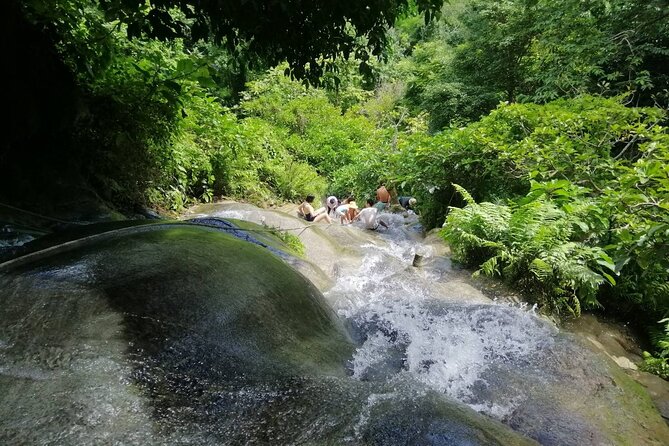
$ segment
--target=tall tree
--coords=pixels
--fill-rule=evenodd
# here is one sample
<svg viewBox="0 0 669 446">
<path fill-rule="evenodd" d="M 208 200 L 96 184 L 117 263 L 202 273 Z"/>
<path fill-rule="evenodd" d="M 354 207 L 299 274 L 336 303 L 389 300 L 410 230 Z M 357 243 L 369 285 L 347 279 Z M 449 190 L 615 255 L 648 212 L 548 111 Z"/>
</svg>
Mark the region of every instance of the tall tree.
<svg viewBox="0 0 669 446">
<path fill-rule="evenodd" d="M 669 0 L 612 0 L 505 0 L 497 2 L 473 0 L 460 18 L 465 27 L 464 42 L 457 47 L 454 62 L 457 75 L 470 83 L 503 92 L 509 103 L 519 99 L 542 102 L 585 93 L 629 94 L 635 98 L 637 104 L 651 105 L 656 102 L 667 105 L 669 83 Z"/>
<path fill-rule="evenodd" d="M 531 45 L 537 33 L 535 26 L 537 0 L 505 0 L 497 2 L 490 2 L 483 0 L 474 0 L 467 11 L 461 18 L 468 31 L 465 42 L 457 48 L 455 62 L 456 73 L 475 84 L 504 92 L 506 101 L 514 102 L 526 83 L 528 76 L 528 61 Z"/>
<path fill-rule="evenodd" d="M 147 8 L 145 0 L 99 0 L 110 19 L 118 19 L 128 24 L 128 33 L 132 36 L 147 35 L 159 38 L 185 37 L 192 40 L 212 39 L 227 46 L 233 54 L 243 49 L 244 53 L 258 57 L 273 66 L 287 59 L 292 76 L 318 82 L 325 72 L 336 68 L 329 60 L 354 54 L 361 62 L 361 71 L 369 70 L 367 63 L 371 55 L 380 56 L 386 43 L 386 32 L 399 15 L 416 6 L 428 19 L 438 12 L 444 0 L 388 0 L 368 2 L 333 0 L 314 1 L 310 0 L 240 0 L 228 1 L 198 0 L 170 0 L 152 1 Z"/>
<path fill-rule="evenodd" d="M 603 67 L 603 71 L 611 74 L 611 89 L 622 91 L 627 89 L 635 91 L 635 102 L 640 105 L 649 105 L 658 104 L 665 108 L 669 108 L 669 0 L 615 0 L 608 3 L 607 16 L 602 18 L 602 27 L 606 26 L 609 45 L 615 49 Z"/>
</svg>

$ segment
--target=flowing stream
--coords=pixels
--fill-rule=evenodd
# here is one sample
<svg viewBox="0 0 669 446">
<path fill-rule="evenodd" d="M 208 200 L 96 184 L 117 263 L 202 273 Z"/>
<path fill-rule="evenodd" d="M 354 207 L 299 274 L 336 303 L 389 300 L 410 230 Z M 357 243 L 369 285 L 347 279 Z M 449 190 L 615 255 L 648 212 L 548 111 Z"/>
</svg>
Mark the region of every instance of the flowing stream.
<svg viewBox="0 0 669 446">
<path fill-rule="evenodd" d="M 205 208 L 196 214 L 201 225 L 170 222 L 101 225 L 33 246 L 31 251 L 0 265 L 0 444 L 165 444 L 522 445 L 660 445 L 669 443 L 669 430 L 643 390 L 615 365 L 525 306 L 492 301 L 471 285 L 468 273 L 453 267 L 441 244 L 424 242 L 412 216 L 384 215 L 390 229 L 374 233 L 355 226 L 305 224 L 285 214 L 242 205 Z M 246 220 L 291 230 L 305 242 L 309 262 L 276 253 L 262 227 L 239 229 L 215 218 Z M 324 294 L 284 263 L 293 265 L 325 290 Z"/>
<path fill-rule="evenodd" d="M 359 345 L 351 361 L 352 377 L 363 380 L 383 379 L 388 380 L 413 379 L 468 405 L 478 411 L 501 420 L 508 418 L 523 401 L 522 393 L 514 391 L 490 399 L 492 386 L 500 385 L 489 378 L 512 365 L 530 381 L 544 380 L 541 363 L 546 359 L 546 352 L 555 344 L 556 328 L 542 320 L 524 305 L 470 302 L 460 294 L 457 286 L 448 287 L 447 270 L 424 270 L 413 266 L 414 256 L 430 257 L 430 248 L 421 244 L 411 232 L 405 229 L 406 218 L 396 215 L 386 215 L 391 229 L 379 233 L 379 242 L 362 244 L 363 259 L 361 267 L 343 270 L 334 287 L 324 294 L 339 314 L 349 322 L 352 333 Z M 435 287 L 435 282 L 445 281 L 446 286 Z"/>
<path fill-rule="evenodd" d="M 414 259 L 417 253 L 423 261 L 432 259 L 432 247 L 423 244 L 415 229 L 416 217 L 383 213 L 383 219 L 390 225 L 388 230 L 368 231 L 357 225 L 332 235 L 344 246 L 349 231 L 362 231 L 368 239 L 358 246 L 362 262 L 351 265 L 342 262 L 338 265 L 335 285 L 323 294 L 339 316 L 346 321 L 350 333 L 358 346 L 348 366 L 352 377 L 359 380 L 400 381 L 415 380 L 466 404 L 475 410 L 500 420 L 506 420 L 525 398 L 516 388 L 509 392 L 499 392 L 499 383 L 495 376 L 512 367 L 517 379 L 535 383 L 549 379 L 543 364 L 556 341 L 558 330 L 525 305 L 489 302 L 481 298 L 474 300 L 461 294 L 461 284 L 450 279 L 454 272 L 448 261 L 435 266 L 413 267 Z M 219 217 L 242 219 L 253 218 L 253 212 L 231 210 L 217 213 Z"/>
<path fill-rule="evenodd" d="M 349 373 L 353 379 L 365 382 L 379 382 L 389 386 L 427 388 L 435 390 L 544 444 L 626 444 L 640 426 L 633 427 L 635 422 L 624 407 L 630 400 L 622 396 L 624 374 L 573 336 L 562 332 L 552 323 L 536 314 L 534 307 L 505 300 L 490 300 L 471 286 L 467 272 L 455 269 L 447 257 L 436 255 L 432 244 L 424 244 L 417 230 L 417 218 L 411 215 L 382 214 L 390 229 L 370 232 L 358 226 L 342 228 L 337 225 L 323 229 L 343 250 L 352 249 L 362 258 L 359 262 L 335 261 L 335 283 L 323 295 L 344 321 L 357 347 L 349 362 Z M 217 213 L 223 217 L 259 220 L 255 212 L 236 209 Z M 375 394 L 367 402 L 371 408 L 391 395 Z M 421 266 L 413 266 L 417 259 Z"/>
</svg>

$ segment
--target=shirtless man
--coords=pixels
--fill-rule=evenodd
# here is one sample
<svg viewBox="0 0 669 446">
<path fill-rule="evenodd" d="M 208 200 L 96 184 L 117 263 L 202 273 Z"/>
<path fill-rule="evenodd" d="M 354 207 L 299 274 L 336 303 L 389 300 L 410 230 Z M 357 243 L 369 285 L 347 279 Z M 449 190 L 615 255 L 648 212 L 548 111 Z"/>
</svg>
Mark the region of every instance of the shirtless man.
<svg viewBox="0 0 669 446">
<path fill-rule="evenodd" d="M 391 197 L 390 192 L 386 189 L 385 185 L 381 185 L 376 192 L 377 203 L 375 206 L 377 209 L 382 210 L 388 207 L 390 203 Z"/>
</svg>

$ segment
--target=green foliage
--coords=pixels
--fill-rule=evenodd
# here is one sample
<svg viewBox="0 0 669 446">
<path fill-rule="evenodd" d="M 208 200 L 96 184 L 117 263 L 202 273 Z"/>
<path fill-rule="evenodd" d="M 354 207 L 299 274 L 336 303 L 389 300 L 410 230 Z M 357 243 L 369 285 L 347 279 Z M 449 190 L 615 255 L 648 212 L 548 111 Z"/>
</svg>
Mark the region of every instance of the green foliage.
<svg viewBox="0 0 669 446">
<path fill-rule="evenodd" d="M 454 18 L 452 13 L 444 15 L 442 22 L 422 26 L 414 20 L 408 19 L 401 23 L 395 37 L 393 51 L 403 57 L 395 56 L 387 66 L 381 68 L 382 76 L 387 84 L 400 83 L 406 85 L 406 94 L 402 100 L 415 116 L 426 112 L 429 117 L 429 130 L 438 131 L 452 123 L 462 123 L 477 119 L 488 112 L 502 99 L 502 95 L 489 88 L 482 88 L 457 75 L 454 65 L 455 54 L 453 37 L 458 31 L 453 22 Z M 462 7 L 461 2 L 450 3 L 447 11 L 459 11 Z"/>
<path fill-rule="evenodd" d="M 654 333 L 653 340 L 657 348 L 657 354 L 654 356 L 647 352 L 644 352 L 644 361 L 641 367 L 642 370 L 655 374 L 666 380 L 669 380 L 669 318 L 665 318 L 658 322 L 663 325 L 663 332 Z"/>
<path fill-rule="evenodd" d="M 644 188 L 657 183 L 636 178 L 638 169 L 631 167 L 630 162 L 659 166 L 664 158 L 666 143 L 666 130 L 659 125 L 664 113 L 657 108 L 628 108 L 616 100 L 585 96 L 579 98 L 555 101 L 546 105 L 524 104 L 502 105 L 488 116 L 477 122 L 462 128 L 452 128 L 432 137 L 414 136 L 404 139 L 401 144 L 403 162 L 396 173 L 398 181 L 421 195 L 423 215 L 446 214 L 444 205 L 460 205 L 454 198 L 451 183 L 458 183 L 467 189 L 475 199 L 491 201 L 525 195 L 529 190 L 529 180 L 544 182 L 566 179 L 581 187 L 614 194 L 616 180 L 622 176 Z M 648 212 L 662 209 L 657 206 L 638 205 L 641 211 Z M 424 222 L 430 226 L 437 226 L 441 223 L 437 217 Z M 666 175 L 663 169 L 653 168 L 654 175 Z M 650 156 L 654 161 L 645 161 L 644 156 Z M 661 197 L 655 196 L 656 203 L 662 202 Z M 631 193 L 629 200 L 639 195 Z M 426 188 L 433 193 L 422 193 Z"/>
<path fill-rule="evenodd" d="M 641 365 L 640 369 L 647 372 L 657 375 L 666 380 L 669 380 L 669 359 L 666 357 L 653 357 L 649 352 L 644 352 L 643 362 Z"/>
<path fill-rule="evenodd" d="M 262 204 L 272 203 L 276 198 L 293 199 L 312 193 L 322 193 L 327 186 L 313 168 L 291 154 L 284 143 L 286 131 L 269 123 L 251 119 L 240 121 L 220 103 L 235 92 L 218 83 L 234 78 L 234 72 L 220 67 L 232 61 L 222 51 L 204 43 L 188 46 L 179 38 L 165 42 L 143 39 L 128 40 L 125 36 L 126 26 L 119 22 L 109 22 L 94 2 L 82 0 L 58 1 L 50 6 L 39 0 L 30 0 L 26 12 L 31 20 L 49 27 L 62 58 L 72 71 L 85 94 L 85 100 L 72 130 L 74 143 L 79 148 L 81 169 L 99 196 L 124 208 L 143 202 L 177 211 L 194 201 L 211 201 L 215 195 L 228 195 Z M 295 84 L 287 81 L 282 86 Z"/>
<path fill-rule="evenodd" d="M 610 2 L 571 0 L 565 1 L 543 0 L 506 0 L 502 2 L 472 1 L 460 18 L 465 28 L 464 42 L 456 48 L 455 67 L 460 76 L 478 85 L 504 92 L 506 100 L 513 101 L 517 98 L 541 102 L 588 93 L 618 94 L 632 92 L 638 100 L 647 105 L 653 104 L 653 97 L 666 103 L 667 75 L 658 66 L 666 65 L 669 54 L 669 40 L 667 36 L 667 3 L 663 0 L 644 2 L 636 0 L 617 0 Z"/>
<path fill-rule="evenodd" d="M 659 355 L 663 357 L 669 357 L 669 318 L 665 318 L 657 322 L 660 324 L 663 324 L 663 332 L 657 335 L 654 340 L 659 349 Z"/>
<path fill-rule="evenodd" d="M 658 108 L 627 108 L 614 99 L 583 97 L 544 104 L 503 105 L 481 121 L 428 138 L 418 139 L 407 146 L 404 178 L 411 188 L 419 189 L 419 184 L 431 184 L 442 190 L 448 190 L 450 181 L 463 181 L 464 209 L 451 209 L 444 233 L 451 245 L 455 257 L 466 265 L 478 267 L 481 273 L 501 276 L 557 311 L 578 314 L 581 308 L 600 306 L 648 326 L 669 314 L 669 172 L 669 133 L 663 125 L 667 116 Z M 433 193 L 422 197 L 423 216 L 439 215 L 446 198 Z M 472 200 L 499 201 L 506 198 L 506 204 L 476 203 Z M 474 175 L 463 174 L 463 170 L 473 168 Z"/>
<path fill-rule="evenodd" d="M 627 151 L 623 148 L 619 151 L 616 166 L 616 182 L 602 189 L 604 203 L 610 208 L 612 227 L 609 243 L 616 260 L 616 265 L 621 274 L 621 283 L 614 291 L 616 309 L 621 312 L 634 312 L 637 306 L 643 306 L 649 319 L 669 316 L 669 230 L 669 152 L 669 140 L 666 129 L 658 124 L 635 135 L 637 145 L 630 145 Z M 635 154 L 629 155 L 631 149 Z"/>
<path fill-rule="evenodd" d="M 360 61 L 359 68 L 362 73 L 370 70 L 368 62 L 372 56 L 380 56 L 386 42 L 386 31 L 400 15 L 414 8 L 425 13 L 427 21 L 438 12 L 443 0 L 355 2 L 330 2 L 324 5 L 319 2 L 282 0 L 270 2 L 255 0 L 218 2 L 170 0 L 146 3 L 140 1 L 114 0 L 101 0 L 100 4 L 109 18 L 127 23 L 128 37 L 150 36 L 161 39 L 187 38 L 195 42 L 201 39 L 211 39 L 224 44 L 231 54 L 244 54 L 247 59 L 259 59 L 273 66 L 287 60 L 291 76 L 318 84 L 325 73 L 335 71 L 337 67 L 333 60 L 354 55 Z"/>
<path fill-rule="evenodd" d="M 343 197 L 351 195 L 357 198 L 359 203 L 363 203 L 366 199 L 375 197 L 375 192 L 380 183 L 387 182 L 388 175 L 391 168 L 390 163 L 392 162 L 382 148 L 376 148 L 372 147 L 369 151 L 359 154 L 358 158 L 354 162 L 337 169 L 333 174 L 331 184 L 331 191 L 338 196 Z"/>
<path fill-rule="evenodd" d="M 295 253 L 300 256 L 303 256 L 305 253 L 305 247 L 298 236 L 294 235 L 287 231 L 280 231 L 278 230 L 272 233 L 279 238 Z"/>
<path fill-rule="evenodd" d="M 362 196 L 370 196 L 377 186 L 379 179 L 389 168 L 384 161 L 385 131 L 367 117 L 372 113 L 370 105 L 373 99 L 360 103 L 348 103 L 346 112 L 331 103 L 325 91 L 306 87 L 283 76 L 279 67 L 250 83 L 240 108 L 247 121 L 262 122 L 281 136 L 281 143 L 287 153 L 285 162 L 274 165 L 270 182 L 280 189 L 282 198 L 293 200 L 303 197 L 306 192 L 321 196 L 329 187 L 329 193 L 346 196 L 352 193 Z M 314 168 L 318 176 L 306 173 Z M 359 100 L 367 99 L 367 95 L 360 95 Z"/>
<path fill-rule="evenodd" d="M 156 185 L 153 194 L 153 200 L 155 204 L 168 205 L 172 210 L 179 211 L 189 202 L 191 197 L 198 198 L 202 201 L 207 202 L 211 201 L 213 197 L 213 191 L 212 187 L 214 180 L 210 159 L 188 136 L 176 141 L 167 153 L 161 163 L 162 171 L 166 181 L 162 184 Z"/>
<path fill-rule="evenodd" d="M 455 259 L 471 265 L 480 265 L 478 272 L 491 276 L 497 275 L 514 284 L 540 303 L 546 305 L 559 314 L 565 310 L 574 315 L 579 315 L 582 307 L 589 308 L 598 306 L 597 293 L 604 283 L 615 284 L 613 260 L 601 249 L 576 240 L 584 223 L 579 212 L 568 213 L 542 197 L 512 207 L 487 203 L 477 204 L 465 190 L 456 185 L 456 189 L 463 195 L 467 204 L 464 208 L 453 208 L 448 217 L 442 233 L 451 245 Z M 588 207 L 581 206 L 582 211 Z"/>
<path fill-rule="evenodd" d="M 461 19 L 468 32 L 465 40 L 456 50 L 454 68 L 460 77 L 468 80 L 476 85 L 504 93 L 504 99 L 510 102 L 515 101 L 519 92 L 524 90 L 524 83 L 528 76 L 528 58 L 530 46 L 536 35 L 534 24 L 536 20 L 536 2 L 521 1 L 511 1 L 489 2 L 476 0 L 471 2 L 467 12 Z"/>
<path fill-rule="evenodd" d="M 479 119 L 497 106 L 500 101 L 545 103 L 561 98 L 592 94 L 611 96 L 628 95 L 632 104 L 667 108 L 669 101 L 669 76 L 663 67 L 669 65 L 669 8 L 666 0 L 617 0 L 604 2 L 597 0 L 508 0 L 492 2 L 484 0 L 453 0 L 444 7 L 441 19 L 426 26 L 420 26 L 410 19 L 401 22 L 393 35 L 390 65 L 380 68 L 384 82 L 405 82 L 407 87 L 406 102 L 414 114 L 429 112 L 430 131 L 436 132 L 452 125 L 459 125 Z"/>
<path fill-rule="evenodd" d="M 108 200 L 123 205 L 142 202 L 145 192 L 151 183 L 160 182 L 162 151 L 172 141 L 172 135 L 178 130 L 181 84 L 171 79 L 173 71 L 169 66 L 176 67 L 178 55 L 182 50 L 177 46 L 168 46 L 153 42 L 144 44 L 117 39 L 115 50 L 119 53 L 101 73 L 94 78 L 80 77 L 80 81 L 90 96 L 86 111 L 77 121 L 75 131 L 75 142 L 86 149 L 86 168 L 90 179 Z"/>
</svg>

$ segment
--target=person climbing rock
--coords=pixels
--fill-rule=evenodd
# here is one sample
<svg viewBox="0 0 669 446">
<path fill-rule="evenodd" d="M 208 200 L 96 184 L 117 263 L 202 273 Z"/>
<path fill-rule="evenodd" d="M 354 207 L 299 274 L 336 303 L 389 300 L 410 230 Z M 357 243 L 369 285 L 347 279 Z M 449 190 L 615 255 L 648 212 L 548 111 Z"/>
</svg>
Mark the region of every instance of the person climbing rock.
<svg viewBox="0 0 669 446">
<path fill-rule="evenodd" d="M 334 196 L 329 196 L 326 200 L 326 202 L 327 212 L 329 216 L 333 217 L 337 216 L 335 211 L 336 209 L 339 205 L 339 200 Z"/>
</svg>

